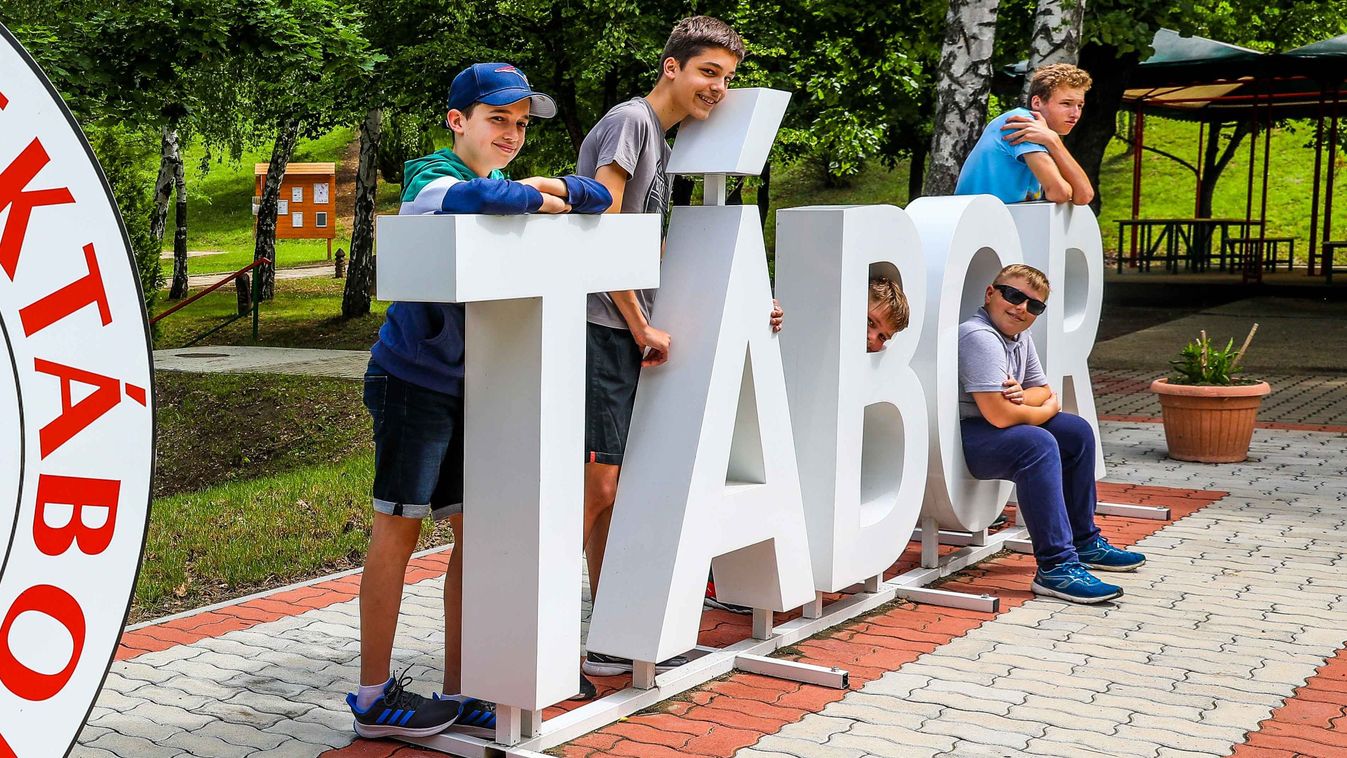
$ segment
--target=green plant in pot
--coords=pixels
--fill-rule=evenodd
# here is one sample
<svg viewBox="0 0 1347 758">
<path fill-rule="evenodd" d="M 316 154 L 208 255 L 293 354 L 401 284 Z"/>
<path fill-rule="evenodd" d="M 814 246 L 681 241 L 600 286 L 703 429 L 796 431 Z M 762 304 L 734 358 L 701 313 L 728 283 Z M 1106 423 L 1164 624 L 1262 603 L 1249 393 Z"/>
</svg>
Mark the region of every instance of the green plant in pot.
<svg viewBox="0 0 1347 758">
<path fill-rule="evenodd" d="M 1177 359 L 1170 361 L 1173 373 L 1152 383 L 1151 390 L 1158 395 L 1161 405 L 1169 457 L 1180 460 L 1213 463 L 1237 462 L 1246 460 L 1259 405 L 1271 389 L 1266 382 L 1242 378 L 1240 365 L 1258 328 L 1255 323 L 1240 348 L 1236 352 L 1232 338 L 1223 349 L 1214 345 L 1204 330 L 1181 350 Z"/>
</svg>

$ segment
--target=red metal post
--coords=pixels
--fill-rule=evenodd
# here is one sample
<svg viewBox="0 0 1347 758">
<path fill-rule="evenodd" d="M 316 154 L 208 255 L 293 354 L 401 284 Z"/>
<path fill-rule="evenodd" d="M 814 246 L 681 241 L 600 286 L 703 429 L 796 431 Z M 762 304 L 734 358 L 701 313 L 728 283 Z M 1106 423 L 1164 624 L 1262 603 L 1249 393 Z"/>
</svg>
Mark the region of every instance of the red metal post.
<svg viewBox="0 0 1347 758">
<path fill-rule="evenodd" d="M 1139 213 L 1141 198 L 1141 184 L 1142 156 L 1144 141 L 1144 124 L 1145 114 L 1138 104 L 1134 121 L 1133 138 L 1133 177 L 1131 219 L 1139 218 Z M 1131 232 L 1131 265 L 1135 267 L 1138 263 L 1137 237 L 1138 233 L 1138 226 L 1133 224 Z M 1119 251 L 1120 257 L 1123 252 Z"/>
<path fill-rule="evenodd" d="M 1338 130 L 1339 107 L 1341 92 L 1335 91 L 1328 151 L 1328 162 L 1325 193 L 1322 238 L 1321 243 L 1326 243 L 1332 240 L 1332 210 L 1335 179 L 1335 172 Z M 1321 256 L 1320 262 L 1326 281 L 1331 283 L 1334 261 L 1331 251 L 1322 251 L 1329 253 Z"/>
<path fill-rule="evenodd" d="M 1194 219 L 1200 217 L 1201 207 L 1201 194 L 1202 180 L 1204 165 L 1204 155 L 1205 121 L 1199 121 L 1199 134 L 1196 164 Z"/>
<path fill-rule="evenodd" d="M 1308 263 L 1307 275 L 1313 276 L 1316 272 L 1316 263 L 1319 257 L 1318 244 L 1318 225 L 1319 217 L 1321 172 L 1323 153 L 1324 114 L 1327 110 L 1326 101 L 1322 95 L 1320 111 L 1317 121 L 1315 145 L 1315 158 L 1313 178 Z"/>
</svg>

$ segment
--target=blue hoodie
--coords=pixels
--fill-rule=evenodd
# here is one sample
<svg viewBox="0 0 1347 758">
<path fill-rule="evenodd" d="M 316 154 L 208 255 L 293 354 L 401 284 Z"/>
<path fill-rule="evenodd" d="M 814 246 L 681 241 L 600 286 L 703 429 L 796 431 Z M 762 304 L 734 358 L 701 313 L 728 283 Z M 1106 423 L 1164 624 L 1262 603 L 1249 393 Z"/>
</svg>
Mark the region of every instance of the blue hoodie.
<svg viewBox="0 0 1347 758">
<path fill-rule="evenodd" d="M 463 304 L 396 302 L 390 306 L 371 352 L 375 367 L 402 380 L 424 388 L 461 397 L 464 371 L 465 315 Z M 533 187 L 508 180 L 498 169 L 485 178 L 479 177 L 452 151 L 446 148 L 404 164 L 404 187 L 399 214 L 476 214 L 511 215 L 537 212 L 543 202 L 542 194 Z M 588 177 L 562 176 L 573 213 L 603 213 L 612 203 L 611 195 L 603 185 Z"/>
</svg>

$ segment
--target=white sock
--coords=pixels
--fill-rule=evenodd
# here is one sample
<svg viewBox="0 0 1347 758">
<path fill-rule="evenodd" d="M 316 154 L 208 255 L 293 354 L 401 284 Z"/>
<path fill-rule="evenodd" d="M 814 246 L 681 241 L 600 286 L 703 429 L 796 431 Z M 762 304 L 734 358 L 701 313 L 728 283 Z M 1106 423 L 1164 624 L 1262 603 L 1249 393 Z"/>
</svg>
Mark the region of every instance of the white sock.
<svg viewBox="0 0 1347 758">
<path fill-rule="evenodd" d="M 362 711 L 366 710 L 377 700 L 381 697 L 388 686 L 392 681 L 391 676 L 390 679 L 378 684 L 370 685 L 360 685 L 356 694 L 356 706 Z"/>
</svg>

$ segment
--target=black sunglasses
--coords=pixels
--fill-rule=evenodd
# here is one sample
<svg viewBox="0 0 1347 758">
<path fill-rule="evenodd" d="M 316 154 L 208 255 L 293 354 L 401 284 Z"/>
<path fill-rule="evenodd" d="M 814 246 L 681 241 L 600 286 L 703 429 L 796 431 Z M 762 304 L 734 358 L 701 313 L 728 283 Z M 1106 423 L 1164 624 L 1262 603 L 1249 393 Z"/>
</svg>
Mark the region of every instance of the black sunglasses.
<svg viewBox="0 0 1347 758">
<path fill-rule="evenodd" d="M 999 291 L 1003 298 L 1012 305 L 1019 305 L 1027 302 L 1027 311 L 1036 316 L 1042 314 L 1046 309 L 1046 303 L 1040 300 L 1031 297 L 1014 287 L 1004 284 L 992 284 L 994 288 Z"/>
</svg>

